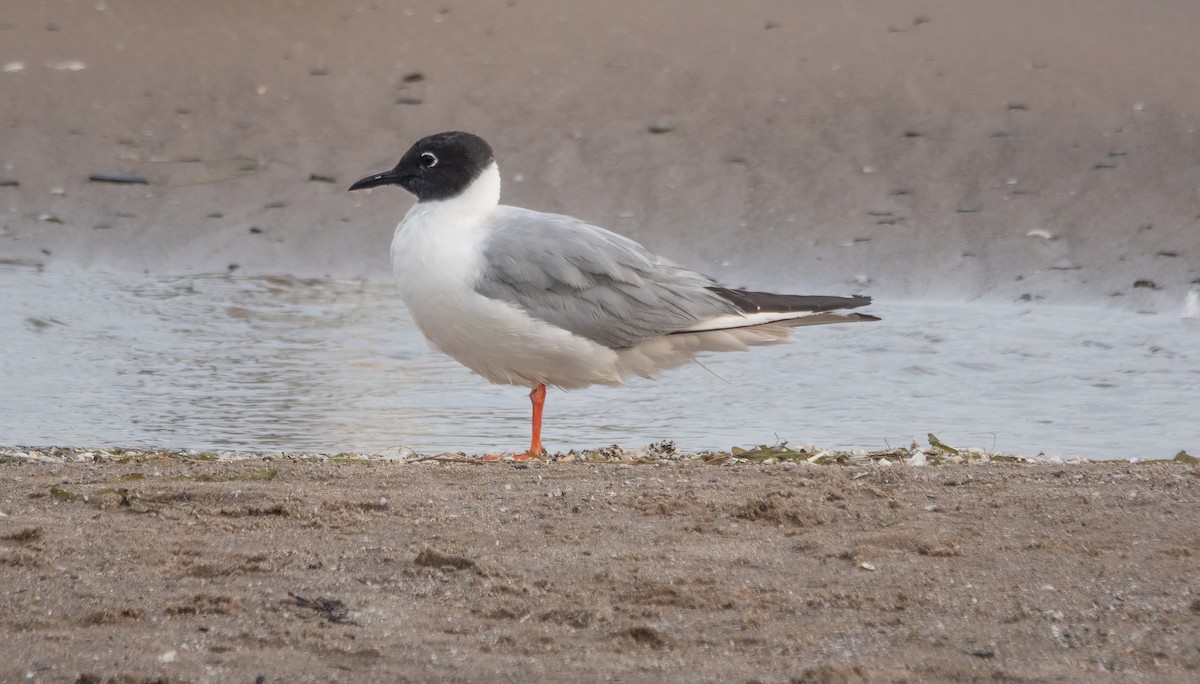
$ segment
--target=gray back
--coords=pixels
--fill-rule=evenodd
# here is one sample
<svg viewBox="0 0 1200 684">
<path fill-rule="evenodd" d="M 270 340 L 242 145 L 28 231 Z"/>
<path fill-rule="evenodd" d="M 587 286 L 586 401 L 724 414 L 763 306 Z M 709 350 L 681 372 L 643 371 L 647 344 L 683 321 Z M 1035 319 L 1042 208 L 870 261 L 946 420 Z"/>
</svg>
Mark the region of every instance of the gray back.
<svg viewBox="0 0 1200 684">
<path fill-rule="evenodd" d="M 491 232 L 483 247 L 485 264 L 475 290 L 484 296 L 517 305 L 531 316 L 613 349 L 629 348 L 645 340 L 682 330 L 700 320 L 739 311 L 733 304 L 707 288 L 716 284 L 708 277 L 677 266 L 653 254 L 632 240 L 573 218 L 500 205 L 492 216 Z"/>
</svg>

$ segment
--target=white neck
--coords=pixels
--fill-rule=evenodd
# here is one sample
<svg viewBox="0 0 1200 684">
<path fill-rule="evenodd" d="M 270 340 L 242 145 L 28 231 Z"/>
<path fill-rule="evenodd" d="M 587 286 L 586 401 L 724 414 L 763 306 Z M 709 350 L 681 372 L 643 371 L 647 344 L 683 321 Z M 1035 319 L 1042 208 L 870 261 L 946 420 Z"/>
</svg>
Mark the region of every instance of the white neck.
<svg viewBox="0 0 1200 684">
<path fill-rule="evenodd" d="M 392 244 L 393 268 L 407 302 L 413 287 L 418 287 L 422 278 L 429 279 L 428 272 L 445 272 L 434 281 L 441 282 L 446 278 L 469 280 L 477 267 L 481 249 L 480 236 L 486 229 L 486 216 L 498 205 L 500 193 L 500 175 L 496 163 L 492 161 L 461 194 L 447 200 L 423 201 L 413 205 L 398 226 Z"/>
<path fill-rule="evenodd" d="M 453 213 L 461 217 L 476 216 L 486 213 L 496 207 L 499 203 L 501 181 L 497 164 L 493 160 L 461 194 L 447 200 L 425 202 L 432 208 L 437 206 L 439 211 L 452 209 Z"/>
</svg>

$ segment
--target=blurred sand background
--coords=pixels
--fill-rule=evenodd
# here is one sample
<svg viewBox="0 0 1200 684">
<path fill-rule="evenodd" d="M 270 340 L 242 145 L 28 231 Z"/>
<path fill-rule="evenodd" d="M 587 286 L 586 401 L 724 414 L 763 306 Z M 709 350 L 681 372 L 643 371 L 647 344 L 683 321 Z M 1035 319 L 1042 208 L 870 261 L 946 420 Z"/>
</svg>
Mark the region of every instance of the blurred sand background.
<svg viewBox="0 0 1200 684">
<path fill-rule="evenodd" d="M 492 141 L 502 168 L 505 202 L 576 215 L 634 237 L 651 248 L 731 284 L 895 296 L 1042 298 L 1057 302 L 1114 302 L 1132 309 L 1174 311 L 1200 270 L 1200 74 L 1200 5 L 1190 0 L 1062 2 L 919 0 L 768 2 L 641 2 L 567 3 L 531 0 L 401 2 L 49 1 L 7 3 L 0 18 L 0 261 L 155 273 L 222 273 L 387 278 L 389 233 L 411 200 L 402 191 L 350 195 L 345 187 L 363 175 L 390 167 L 415 138 L 444 129 L 469 129 Z M 88 182 L 95 173 L 141 175 L 148 186 Z"/>
</svg>

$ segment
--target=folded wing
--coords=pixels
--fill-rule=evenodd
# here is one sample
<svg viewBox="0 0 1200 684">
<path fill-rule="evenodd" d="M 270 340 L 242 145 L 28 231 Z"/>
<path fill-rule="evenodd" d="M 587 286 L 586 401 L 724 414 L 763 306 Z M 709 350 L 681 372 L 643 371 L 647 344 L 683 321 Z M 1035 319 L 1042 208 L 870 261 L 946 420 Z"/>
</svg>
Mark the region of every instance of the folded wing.
<svg viewBox="0 0 1200 684">
<path fill-rule="evenodd" d="M 495 211 L 483 251 L 484 267 L 474 288 L 479 294 L 515 305 L 531 316 L 616 350 L 628 349 L 653 338 L 680 333 L 719 330 L 785 321 L 792 325 L 875 319 L 869 316 L 835 314 L 833 310 L 863 306 L 871 301 L 866 297 L 807 297 L 755 292 L 720 287 L 709 277 L 680 267 L 652 253 L 630 239 L 570 217 L 502 206 Z"/>
</svg>

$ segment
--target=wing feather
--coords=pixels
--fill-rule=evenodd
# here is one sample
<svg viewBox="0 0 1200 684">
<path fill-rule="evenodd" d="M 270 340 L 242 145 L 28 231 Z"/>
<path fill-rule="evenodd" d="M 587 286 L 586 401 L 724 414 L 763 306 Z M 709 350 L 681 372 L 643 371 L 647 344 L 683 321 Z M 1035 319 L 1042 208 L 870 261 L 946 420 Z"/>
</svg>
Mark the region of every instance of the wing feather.
<svg viewBox="0 0 1200 684">
<path fill-rule="evenodd" d="M 720 287 L 711 278 L 678 266 L 654 254 L 632 240 L 571 217 L 503 206 L 495 210 L 483 248 L 484 266 L 474 289 L 481 295 L 515 305 L 534 317 L 615 350 L 629 349 L 650 339 L 677 333 L 707 332 L 779 323 L 789 326 L 879 320 L 870 315 L 836 313 L 870 304 L 869 296 L 842 297 L 786 295 Z"/>
<path fill-rule="evenodd" d="M 516 305 L 532 316 L 613 349 L 627 349 L 649 339 L 683 330 L 709 318 L 739 312 L 735 305 L 709 288 L 716 286 L 710 278 L 679 267 L 653 254 L 632 240 L 573 218 L 510 207 L 498 207 L 483 250 L 484 268 L 474 288 L 482 295 Z"/>
</svg>

